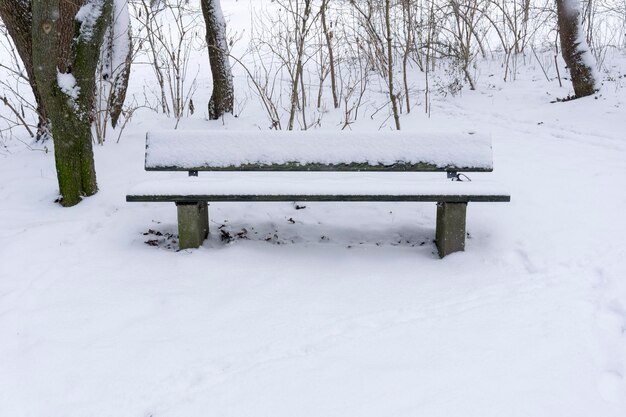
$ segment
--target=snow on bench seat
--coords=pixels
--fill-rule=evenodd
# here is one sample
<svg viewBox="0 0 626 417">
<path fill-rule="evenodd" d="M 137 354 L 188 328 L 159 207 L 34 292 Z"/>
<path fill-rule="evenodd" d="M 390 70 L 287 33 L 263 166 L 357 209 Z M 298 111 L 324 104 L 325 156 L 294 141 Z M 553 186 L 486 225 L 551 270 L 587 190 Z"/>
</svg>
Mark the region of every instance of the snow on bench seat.
<svg viewBox="0 0 626 417">
<path fill-rule="evenodd" d="M 261 170 L 316 171 L 361 171 L 374 170 L 397 171 L 489 171 L 493 170 L 491 139 L 487 136 L 465 132 L 365 132 L 330 132 L 308 131 L 296 132 L 268 131 L 153 131 L 147 133 L 145 167 L 149 171 L 188 171 L 219 170 L 257 171 Z"/>
<path fill-rule="evenodd" d="M 204 201 L 214 202 L 237 201 L 434 201 L 439 202 L 510 201 L 509 195 L 504 187 L 494 182 L 486 181 L 461 182 L 442 179 L 428 180 L 416 180 L 413 175 L 408 178 L 401 178 L 402 174 L 383 175 L 379 174 L 362 174 L 358 175 L 346 173 L 340 175 L 313 173 L 299 174 L 298 176 L 260 173 L 242 173 L 235 175 L 224 173 L 216 173 L 203 177 L 189 177 L 139 183 L 128 192 L 127 201 L 165 202 Z"/>
</svg>

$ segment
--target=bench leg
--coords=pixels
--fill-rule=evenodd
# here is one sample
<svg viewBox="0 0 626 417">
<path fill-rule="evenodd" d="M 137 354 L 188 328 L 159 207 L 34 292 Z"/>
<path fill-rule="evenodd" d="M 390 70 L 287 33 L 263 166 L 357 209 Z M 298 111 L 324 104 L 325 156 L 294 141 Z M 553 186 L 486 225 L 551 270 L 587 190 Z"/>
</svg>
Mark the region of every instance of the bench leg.
<svg viewBox="0 0 626 417">
<path fill-rule="evenodd" d="M 464 251 L 465 246 L 466 226 L 466 213 L 467 203 L 452 203 L 438 202 L 437 207 L 436 240 L 439 256 L 442 258 L 451 253 L 459 251 Z"/>
<path fill-rule="evenodd" d="M 208 234 L 208 207 L 206 202 L 177 202 L 178 225 L 179 237 L 179 249 L 196 248 L 202 245 Z"/>
</svg>

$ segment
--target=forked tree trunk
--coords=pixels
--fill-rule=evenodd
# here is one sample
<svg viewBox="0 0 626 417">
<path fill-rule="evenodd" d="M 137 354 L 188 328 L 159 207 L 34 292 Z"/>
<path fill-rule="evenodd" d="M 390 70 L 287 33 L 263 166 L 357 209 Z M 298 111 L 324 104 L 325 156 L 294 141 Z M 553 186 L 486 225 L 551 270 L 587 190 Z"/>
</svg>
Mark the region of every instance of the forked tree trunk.
<svg viewBox="0 0 626 417">
<path fill-rule="evenodd" d="M 580 6 L 580 0 L 556 0 L 557 7 L 558 23 L 560 35 L 562 55 L 569 70 L 576 98 L 592 95 L 596 90 L 596 81 L 594 73 L 595 60 L 585 39 L 585 35 L 582 29 Z"/>
<path fill-rule="evenodd" d="M 48 121 L 48 116 L 40 93 L 35 80 L 32 56 L 32 12 L 30 0 L 0 0 L 0 18 L 4 23 L 12 40 L 15 45 L 17 52 L 24 66 L 25 71 L 35 99 L 35 103 L 39 121 L 38 120 L 37 140 L 42 140 L 47 139 L 50 135 L 50 127 Z"/>
<path fill-rule="evenodd" d="M 33 62 L 36 82 L 52 124 L 57 175 L 61 196 L 61 205 L 72 206 L 80 202 L 82 196 L 94 195 L 97 191 L 97 187 L 92 145 L 91 125 L 93 102 L 95 90 L 95 73 L 103 37 L 111 16 L 112 0 L 86 0 L 78 2 L 69 2 L 65 0 L 39 0 L 33 2 L 32 16 Z"/>
<path fill-rule="evenodd" d="M 209 58 L 213 81 L 213 91 L 208 105 L 209 119 L 216 120 L 223 116 L 226 113 L 232 113 L 234 105 L 234 96 L 233 79 L 230 65 L 228 57 L 228 47 L 226 39 L 226 27 L 219 0 L 201 0 L 202 9 L 206 26 L 206 37 L 208 48 Z"/>
</svg>

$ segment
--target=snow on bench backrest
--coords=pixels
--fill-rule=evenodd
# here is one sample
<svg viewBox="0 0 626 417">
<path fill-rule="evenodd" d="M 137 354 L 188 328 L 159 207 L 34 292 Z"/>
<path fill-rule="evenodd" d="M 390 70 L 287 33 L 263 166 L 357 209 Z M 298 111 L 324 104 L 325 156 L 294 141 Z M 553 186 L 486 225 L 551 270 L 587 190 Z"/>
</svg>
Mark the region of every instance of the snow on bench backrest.
<svg viewBox="0 0 626 417">
<path fill-rule="evenodd" d="M 337 170 L 454 171 L 492 171 L 492 151 L 490 138 L 479 134 L 463 132 L 446 133 L 394 132 L 335 132 L 301 131 L 296 132 L 276 131 L 195 131 L 173 130 L 147 132 L 145 170 L 199 171 L 254 170 Z"/>
</svg>

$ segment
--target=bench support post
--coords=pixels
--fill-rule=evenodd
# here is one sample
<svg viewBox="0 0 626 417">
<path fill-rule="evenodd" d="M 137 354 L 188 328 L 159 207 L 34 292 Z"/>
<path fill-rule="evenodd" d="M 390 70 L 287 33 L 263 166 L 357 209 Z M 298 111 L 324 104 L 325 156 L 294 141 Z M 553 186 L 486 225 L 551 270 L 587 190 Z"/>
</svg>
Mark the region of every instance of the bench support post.
<svg viewBox="0 0 626 417">
<path fill-rule="evenodd" d="M 197 248 L 201 245 L 208 235 L 209 228 L 208 225 L 208 207 L 206 202 L 177 202 L 178 225 L 179 239 L 179 249 Z"/>
<path fill-rule="evenodd" d="M 465 246 L 466 226 L 466 214 L 467 202 L 457 203 L 438 202 L 437 207 L 436 240 L 439 256 L 442 258 L 451 253 L 459 251 L 464 251 Z"/>
</svg>

